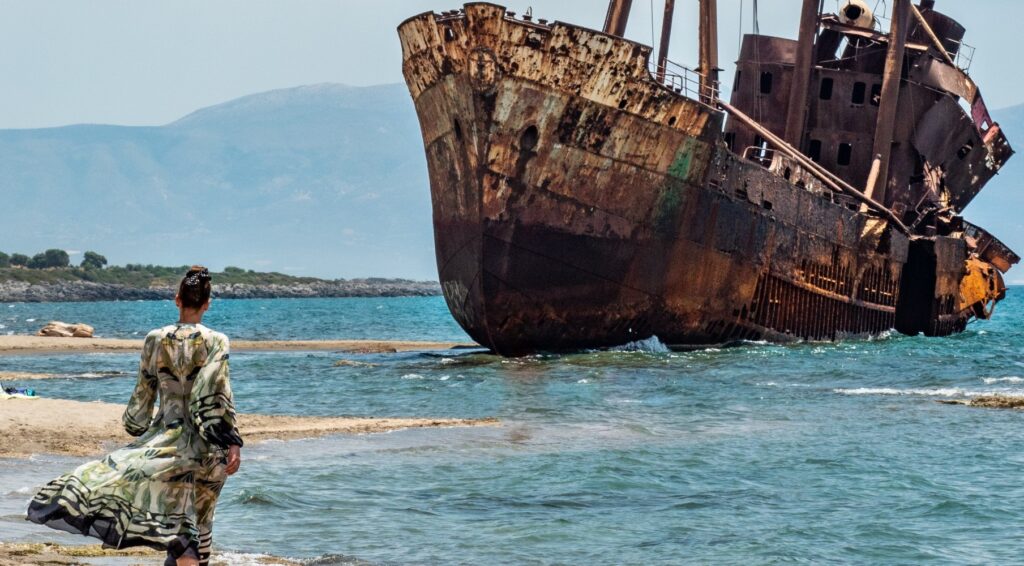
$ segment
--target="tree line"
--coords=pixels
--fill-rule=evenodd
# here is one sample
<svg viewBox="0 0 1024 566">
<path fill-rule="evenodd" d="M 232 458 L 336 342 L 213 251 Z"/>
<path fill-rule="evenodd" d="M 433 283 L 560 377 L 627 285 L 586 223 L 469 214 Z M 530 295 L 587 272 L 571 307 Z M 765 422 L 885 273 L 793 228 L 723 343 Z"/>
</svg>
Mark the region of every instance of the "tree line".
<svg viewBox="0 0 1024 566">
<path fill-rule="evenodd" d="M 0 268 L 17 267 L 32 269 L 63 268 L 71 267 L 70 256 L 66 251 L 59 249 L 49 249 L 31 256 L 19 253 L 8 254 L 0 250 Z M 78 266 L 84 269 L 103 269 L 108 263 L 107 259 L 101 254 L 91 251 L 86 251 L 82 260 Z"/>
</svg>

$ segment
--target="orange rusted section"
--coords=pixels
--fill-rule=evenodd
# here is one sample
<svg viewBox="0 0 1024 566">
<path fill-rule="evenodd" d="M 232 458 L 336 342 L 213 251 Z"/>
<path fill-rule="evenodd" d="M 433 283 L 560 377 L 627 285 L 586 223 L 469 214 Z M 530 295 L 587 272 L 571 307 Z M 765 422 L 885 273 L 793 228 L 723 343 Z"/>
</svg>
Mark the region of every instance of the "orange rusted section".
<svg viewBox="0 0 1024 566">
<path fill-rule="evenodd" d="M 994 266 L 975 257 L 969 257 L 965 265 L 965 274 L 960 283 L 959 308 L 961 312 L 971 311 L 973 315 L 980 319 L 990 319 L 996 302 L 1004 298 L 1006 289 L 1002 276 Z"/>
</svg>

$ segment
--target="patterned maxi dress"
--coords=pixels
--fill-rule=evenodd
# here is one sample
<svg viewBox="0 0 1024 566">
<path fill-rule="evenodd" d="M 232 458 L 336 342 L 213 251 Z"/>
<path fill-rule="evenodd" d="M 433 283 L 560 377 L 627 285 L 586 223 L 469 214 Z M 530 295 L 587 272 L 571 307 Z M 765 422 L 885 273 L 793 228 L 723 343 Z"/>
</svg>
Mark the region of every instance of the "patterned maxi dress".
<svg viewBox="0 0 1024 566">
<path fill-rule="evenodd" d="M 151 331 L 146 337 L 134 392 L 123 416 L 124 428 L 139 439 L 99 460 L 87 463 L 49 483 L 36 494 L 28 508 L 28 520 L 58 529 L 99 538 L 108 547 L 146 546 L 168 550 L 169 556 L 179 556 L 190 547 L 197 550 L 204 565 L 208 559 L 215 502 L 225 479 L 226 448 L 243 443 L 237 431 L 229 378 L 229 345 L 227 337 L 201 325 L 175 324 Z M 153 407 L 159 395 L 159 410 L 154 416 Z"/>
</svg>

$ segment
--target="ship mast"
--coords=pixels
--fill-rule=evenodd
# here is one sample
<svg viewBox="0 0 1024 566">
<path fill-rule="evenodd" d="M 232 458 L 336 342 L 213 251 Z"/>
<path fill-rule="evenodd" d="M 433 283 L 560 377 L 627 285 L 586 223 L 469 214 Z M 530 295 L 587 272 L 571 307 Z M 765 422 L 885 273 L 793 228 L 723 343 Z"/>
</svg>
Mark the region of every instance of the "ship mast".
<svg viewBox="0 0 1024 566">
<path fill-rule="evenodd" d="M 624 36 L 631 8 L 632 0 L 610 0 L 603 31 L 608 34 L 619 36 Z"/>
<path fill-rule="evenodd" d="M 819 0 L 803 0 L 792 89 L 790 95 L 785 130 L 783 139 L 791 145 L 797 148 L 802 148 L 807 111 L 808 95 L 811 74 L 814 63 L 812 59 L 820 14 L 819 10 L 820 6 Z"/>
<path fill-rule="evenodd" d="M 884 206 L 887 192 L 889 163 L 891 154 L 906 41 L 909 27 L 911 0 L 894 0 L 890 34 L 882 85 L 880 104 L 878 112 L 873 147 L 874 158 L 866 187 L 866 193 L 868 197 L 880 203 Z"/>
<path fill-rule="evenodd" d="M 713 104 L 718 96 L 717 89 L 718 79 L 717 0 L 700 0 L 699 33 L 699 61 L 700 87 L 699 99 L 706 104 Z"/>
<path fill-rule="evenodd" d="M 665 77 L 668 54 L 674 10 L 674 0 L 666 0 L 665 3 L 658 57 L 657 72 L 657 78 L 659 82 L 663 82 Z"/>
</svg>

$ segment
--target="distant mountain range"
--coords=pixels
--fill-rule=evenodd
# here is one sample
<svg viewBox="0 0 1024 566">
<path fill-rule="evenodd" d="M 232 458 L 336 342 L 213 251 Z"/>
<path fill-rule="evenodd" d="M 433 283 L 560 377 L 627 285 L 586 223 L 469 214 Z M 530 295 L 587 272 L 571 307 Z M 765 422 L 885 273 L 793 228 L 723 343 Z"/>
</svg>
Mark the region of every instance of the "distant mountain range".
<svg viewBox="0 0 1024 566">
<path fill-rule="evenodd" d="M 160 128 L 86 125 L 26 130 L 0 130 L 0 251 L 32 254 L 53 247 L 75 250 L 101 249 L 112 263 L 205 264 L 326 277 L 378 276 L 436 279 L 427 173 L 418 123 L 406 87 L 397 84 L 362 88 L 323 84 L 259 93 L 200 110 Z"/>
<path fill-rule="evenodd" d="M 169 125 L 154 127 L 86 125 L 26 130 L 0 130 L 0 251 L 32 254 L 47 248 L 99 249 L 114 263 L 189 264 L 203 262 L 219 269 L 226 265 L 323 277 L 379 276 L 436 279 L 427 173 L 417 119 L 404 84 L 367 87 L 321 84 L 255 94 L 195 112 Z M 967 210 L 966 218 L 987 228 L 1020 253 L 1024 253 L 1024 156 L 1016 157 Z M 994 113 L 1013 144 L 1024 149 L 1024 104 Z M 1010 274 L 1009 281 L 1024 282 L 1023 268 Z"/>
</svg>

